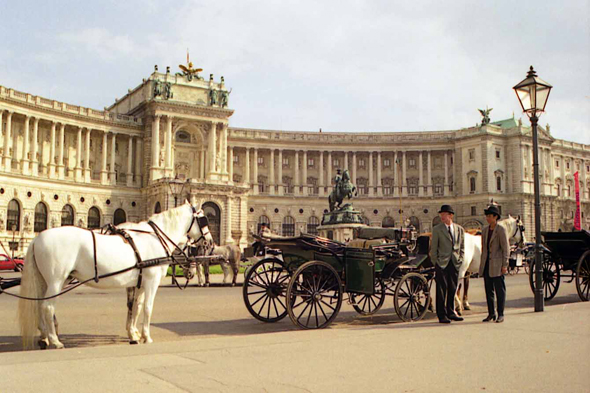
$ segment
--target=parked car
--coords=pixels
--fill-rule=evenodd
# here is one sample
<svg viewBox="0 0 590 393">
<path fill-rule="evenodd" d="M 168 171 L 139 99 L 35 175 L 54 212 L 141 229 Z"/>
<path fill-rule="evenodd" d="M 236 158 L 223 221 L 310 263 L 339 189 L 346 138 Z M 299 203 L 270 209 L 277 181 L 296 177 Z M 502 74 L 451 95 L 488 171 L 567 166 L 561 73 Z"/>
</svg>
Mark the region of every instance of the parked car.
<svg viewBox="0 0 590 393">
<path fill-rule="evenodd" d="M 17 257 L 13 258 L 5 254 L 0 254 L 0 270 L 7 270 L 22 271 L 24 264 L 24 259 Z"/>
</svg>

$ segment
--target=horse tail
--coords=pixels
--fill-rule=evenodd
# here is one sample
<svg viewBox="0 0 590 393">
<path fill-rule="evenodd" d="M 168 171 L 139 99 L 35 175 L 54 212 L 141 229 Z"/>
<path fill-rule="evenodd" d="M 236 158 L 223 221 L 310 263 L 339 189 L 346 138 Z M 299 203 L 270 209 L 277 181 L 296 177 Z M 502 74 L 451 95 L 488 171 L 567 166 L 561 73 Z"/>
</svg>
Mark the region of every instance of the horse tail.
<svg viewBox="0 0 590 393">
<path fill-rule="evenodd" d="M 34 240 L 29 246 L 25 259 L 20 288 L 20 295 L 25 297 L 36 298 L 41 298 L 46 289 L 46 283 L 37 266 L 34 250 Z M 21 335 L 24 349 L 33 349 L 34 345 L 34 338 L 39 327 L 40 313 L 40 306 L 39 301 L 31 300 L 19 299 L 18 314 Z"/>
</svg>

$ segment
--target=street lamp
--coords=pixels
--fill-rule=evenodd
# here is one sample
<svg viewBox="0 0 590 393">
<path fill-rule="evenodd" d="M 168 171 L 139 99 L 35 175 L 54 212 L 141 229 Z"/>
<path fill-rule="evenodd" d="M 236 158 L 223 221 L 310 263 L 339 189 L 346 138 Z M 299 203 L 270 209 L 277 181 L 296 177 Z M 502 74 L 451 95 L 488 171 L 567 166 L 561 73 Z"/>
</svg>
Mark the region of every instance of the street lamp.
<svg viewBox="0 0 590 393">
<path fill-rule="evenodd" d="M 541 237 L 541 220 L 539 167 L 538 148 L 538 133 L 537 128 L 538 118 L 544 111 L 552 86 L 538 77 L 532 66 L 531 66 L 526 78 L 515 86 L 514 89 L 523 110 L 530 119 L 532 126 L 533 152 L 534 188 L 535 232 L 535 287 L 534 294 L 535 312 L 542 312 L 544 308 L 544 303 L 542 283 Z"/>
<path fill-rule="evenodd" d="M 169 181 L 168 184 L 171 193 L 174 197 L 174 207 L 178 207 L 178 197 L 183 195 L 184 188 L 188 180 L 185 182 L 182 181 L 177 178 L 176 178 Z"/>
</svg>

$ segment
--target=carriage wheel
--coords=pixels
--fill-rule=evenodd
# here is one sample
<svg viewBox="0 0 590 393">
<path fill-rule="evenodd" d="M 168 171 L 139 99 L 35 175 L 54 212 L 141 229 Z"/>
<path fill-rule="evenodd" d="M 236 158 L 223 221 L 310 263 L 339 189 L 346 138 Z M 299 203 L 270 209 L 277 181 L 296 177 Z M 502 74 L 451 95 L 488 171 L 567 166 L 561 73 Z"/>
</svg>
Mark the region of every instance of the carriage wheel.
<svg viewBox="0 0 590 393">
<path fill-rule="evenodd" d="M 586 251 L 579 260 L 576 271 L 576 286 L 579 296 L 582 301 L 590 301 L 590 251 Z"/>
<path fill-rule="evenodd" d="M 340 277 L 334 268 L 324 261 L 309 261 L 302 265 L 295 273 L 287 288 L 287 299 L 289 299 L 287 310 L 292 321 L 296 326 L 306 329 L 315 329 L 324 328 L 330 325 L 338 315 L 342 302 L 342 283 Z"/>
<path fill-rule="evenodd" d="M 559 264 L 553 261 L 550 256 L 545 253 L 542 253 L 542 280 L 544 301 L 551 300 L 557 293 L 560 283 L 560 268 Z M 530 286 L 534 294 L 535 286 L 535 261 L 533 260 L 530 265 L 529 272 L 529 280 Z"/>
<path fill-rule="evenodd" d="M 351 294 L 350 296 L 352 301 L 354 302 L 353 307 L 358 314 L 365 315 L 371 315 L 377 312 L 383 305 L 385 300 L 385 296 L 386 288 L 385 283 L 381 279 L 376 277 L 374 284 L 374 295 L 362 294 Z"/>
<path fill-rule="evenodd" d="M 425 277 L 421 274 L 413 272 L 405 275 L 398 283 L 395 290 L 394 300 L 394 304 L 397 315 L 405 322 L 418 321 L 423 318 L 427 311 L 430 300 L 430 292 L 428 283 Z"/>
<path fill-rule="evenodd" d="M 268 258 L 259 261 L 248 269 L 243 286 L 243 294 L 244 302 L 250 314 L 261 321 L 270 323 L 279 321 L 287 315 L 286 302 L 286 289 L 290 277 L 287 269 L 283 262 L 275 258 Z"/>
</svg>

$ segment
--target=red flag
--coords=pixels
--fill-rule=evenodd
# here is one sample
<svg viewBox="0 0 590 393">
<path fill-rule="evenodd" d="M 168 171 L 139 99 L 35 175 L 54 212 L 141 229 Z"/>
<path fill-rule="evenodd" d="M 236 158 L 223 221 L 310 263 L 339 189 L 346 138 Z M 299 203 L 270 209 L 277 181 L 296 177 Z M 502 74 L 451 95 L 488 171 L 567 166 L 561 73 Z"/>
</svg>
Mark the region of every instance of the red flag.
<svg viewBox="0 0 590 393">
<path fill-rule="evenodd" d="M 579 173 L 576 171 L 574 175 L 575 186 L 576 206 L 576 210 L 574 218 L 574 229 L 577 230 L 581 230 L 581 216 L 580 199 L 579 178 Z"/>
</svg>

